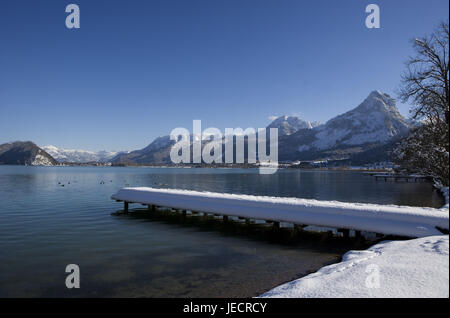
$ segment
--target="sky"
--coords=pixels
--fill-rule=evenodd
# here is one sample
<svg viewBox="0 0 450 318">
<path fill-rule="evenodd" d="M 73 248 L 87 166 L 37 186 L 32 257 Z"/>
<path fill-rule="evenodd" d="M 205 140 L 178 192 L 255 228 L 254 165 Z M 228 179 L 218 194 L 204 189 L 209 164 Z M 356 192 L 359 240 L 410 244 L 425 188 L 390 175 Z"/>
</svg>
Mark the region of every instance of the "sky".
<svg viewBox="0 0 450 318">
<path fill-rule="evenodd" d="M 295 0 L 97 0 L 2 0 L 0 4 L 0 143 L 21 140 L 30 140 L 41 146 L 50 145 L 68 149 L 103 150 L 133 150 L 145 147 L 156 137 L 169 134 L 173 128 L 184 127 L 192 131 L 192 120 L 201 119 L 203 128 L 266 127 L 272 116 L 296 115 L 306 120 L 324 122 L 359 105 L 372 90 L 379 90 L 396 97 L 405 62 L 412 53 L 411 39 L 431 33 L 440 22 L 448 20 L 449 5 L 447 0 L 347 0 L 343 1 L 325 0 L 305 1 Z M 369 29 L 365 27 L 366 5 L 376 3 L 380 8 L 381 29 Z M 68 29 L 65 24 L 66 16 L 65 8 L 72 2 L 80 7 L 80 29 Z M 399 110 L 407 117 L 409 105 L 398 103 Z"/>
</svg>

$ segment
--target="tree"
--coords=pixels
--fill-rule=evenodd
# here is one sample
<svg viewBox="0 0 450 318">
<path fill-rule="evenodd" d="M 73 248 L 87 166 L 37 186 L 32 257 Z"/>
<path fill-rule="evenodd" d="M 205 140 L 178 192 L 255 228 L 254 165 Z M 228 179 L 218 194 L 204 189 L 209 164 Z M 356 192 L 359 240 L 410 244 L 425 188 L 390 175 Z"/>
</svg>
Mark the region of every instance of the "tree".
<svg viewBox="0 0 450 318">
<path fill-rule="evenodd" d="M 419 123 L 404 140 L 400 142 L 394 153 L 395 160 L 400 166 L 408 171 L 424 173 L 433 177 L 447 187 L 449 183 L 449 106 L 450 102 L 449 83 L 449 23 L 441 23 L 432 36 L 414 39 L 413 44 L 416 53 L 416 57 L 411 57 L 406 64 L 407 68 L 403 75 L 399 95 L 400 99 L 404 102 L 412 102 L 413 106 L 411 110 L 412 118 Z"/>
</svg>

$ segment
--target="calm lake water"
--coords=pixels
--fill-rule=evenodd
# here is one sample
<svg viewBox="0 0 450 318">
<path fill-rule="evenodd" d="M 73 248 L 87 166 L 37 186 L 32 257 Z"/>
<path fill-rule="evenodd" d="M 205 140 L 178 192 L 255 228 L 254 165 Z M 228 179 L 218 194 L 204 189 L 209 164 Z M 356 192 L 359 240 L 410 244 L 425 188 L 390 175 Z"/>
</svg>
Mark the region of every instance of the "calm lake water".
<svg viewBox="0 0 450 318">
<path fill-rule="evenodd" d="M 293 243 L 264 234 L 259 235 L 258 225 L 242 234 L 239 228 L 224 228 L 207 225 L 198 217 L 199 221 L 179 222 L 170 217 L 136 213 L 130 215 L 112 216 L 113 212 L 122 209 L 122 205 L 111 200 L 110 196 L 120 188 L 126 186 L 144 186 L 201 190 L 209 191 L 359 202 L 440 207 L 444 199 L 427 183 L 400 183 L 376 181 L 372 177 L 356 172 L 280 170 L 274 175 L 259 175 L 257 169 L 186 169 L 156 168 L 70 167 L 40 167 L 0 166 L 0 297 L 182 297 L 242 297 L 255 296 L 284 282 L 303 276 L 339 259 L 342 254 L 352 247 L 348 244 L 306 240 Z M 81 288 L 69 290 L 65 287 L 65 266 L 72 263 L 79 264 L 81 272 Z"/>
</svg>

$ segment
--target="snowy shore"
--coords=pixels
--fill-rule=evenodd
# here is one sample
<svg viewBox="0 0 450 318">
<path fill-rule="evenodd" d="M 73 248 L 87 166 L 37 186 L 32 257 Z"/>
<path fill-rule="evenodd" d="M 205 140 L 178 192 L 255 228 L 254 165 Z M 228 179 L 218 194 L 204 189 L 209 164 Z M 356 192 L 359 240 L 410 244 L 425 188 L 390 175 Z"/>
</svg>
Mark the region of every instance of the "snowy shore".
<svg viewBox="0 0 450 318">
<path fill-rule="evenodd" d="M 379 243 L 364 251 L 350 251 L 343 256 L 343 260 L 339 263 L 324 267 L 317 272 L 275 288 L 265 293 L 259 297 L 288 298 L 352 298 L 383 297 L 396 298 L 449 297 L 449 235 L 438 235 L 403 241 L 387 241 Z M 446 204 L 441 210 L 448 215 L 448 187 L 440 189 L 446 198 Z"/>
<path fill-rule="evenodd" d="M 290 298 L 348 298 L 383 297 L 449 297 L 449 235 L 441 235 L 403 241 L 382 242 L 364 251 L 350 251 L 344 255 L 342 262 L 324 267 L 317 272 L 275 288 L 265 293 L 259 297 Z"/>
</svg>

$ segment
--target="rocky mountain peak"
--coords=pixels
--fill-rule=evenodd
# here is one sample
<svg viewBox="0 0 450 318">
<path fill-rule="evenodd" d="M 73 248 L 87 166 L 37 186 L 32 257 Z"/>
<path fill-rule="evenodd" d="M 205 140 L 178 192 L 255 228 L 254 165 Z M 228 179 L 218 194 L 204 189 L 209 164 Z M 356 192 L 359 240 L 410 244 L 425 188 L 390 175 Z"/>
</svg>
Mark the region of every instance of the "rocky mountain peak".
<svg viewBox="0 0 450 318">
<path fill-rule="evenodd" d="M 279 136 L 290 135 L 296 132 L 301 129 L 312 129 L 313 125 L 308 121 L 303 120 L 298 117 L 293 116 L 284 115 L 279 117 L 272 121 L 267 128 L 278 128 L 278 132 Z"/>
<path fill-rule="evenodd" d="M 385 110 L 389 110 L 398 111 L 396 105 L 396 100 L 386 93 L 383 93 L 377 90 L 371 92 L 368 96 L 356 109 L 359 109 L 363 111 Z"/>
</svg>

